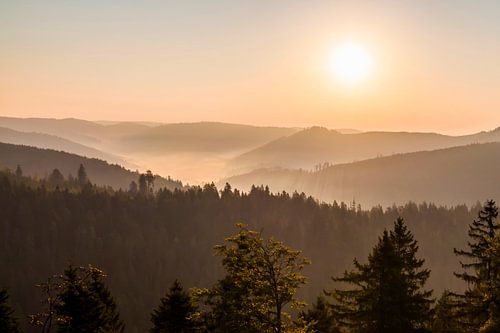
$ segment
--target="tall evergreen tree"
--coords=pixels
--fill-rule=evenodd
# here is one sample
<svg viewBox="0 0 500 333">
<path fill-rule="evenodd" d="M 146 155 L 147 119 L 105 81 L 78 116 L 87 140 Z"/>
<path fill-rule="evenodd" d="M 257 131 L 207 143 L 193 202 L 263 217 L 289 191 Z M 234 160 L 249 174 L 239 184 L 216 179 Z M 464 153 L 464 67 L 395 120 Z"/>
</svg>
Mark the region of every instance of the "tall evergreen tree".
<svg viewBox="0 0 500 333">
<path fill-rule="evenodd" d="M 197 308 L 193 302 L 189 293 L 184 290 L 181 284 L 178 280 L 175 280 L 168 293 L 161 299 L 159 307 L 151 314 L 151 321 L 153 324 L 153 328 L 149 331 L 152 333 L 189 333 L 196 332 L 199 326 L 198 321 L 196 317 L 197 313 Z"/>
<path fill-rule="evenodd" d="M 49 177 L 49 182 L 52 186 L 57 187 L 59 187 L 63 185 L 64 181 L 64 177 L 57 167 L 56 169 L 54 169 Z"/>
<path fill-rule="evenodd" d="M 22 169 L 20 165 L 17 165 L 15 172 L 15 174 L 17 178 L 21 178 L 23 176 L 23 172 Z"/>
<path fill-rule="evenodd" d="M 498 216 L 498 208 L 493 200 L 488 200 L 479 212 L 477 217 L 469 227 L 469 235 L 468 250 L 454 250 L 455 254 L 470 260 L 467 262 L 460 262 L 464 271 L 461 273 L 455 273 L 456 276 L 466 282 L 468 287 L 464 294 L 454 294 L 460 305 L 461 317 L 464 328 L 472 331 L 476 331 L 485 325 L 491 317 L 500 316 L 500 291 L 494 287 L 498 284 L 500 277 L 500 270 L 493 244 L 500 227 L 496 220 Z"/>
<path fill-rule="evenodd" d="M 82 165 L 84 164 L 80 164 L 77 174 L 77 176 L 78 184 L 83 187 L 84 186 L 89 182 L 89 180 L 84 166 Z"/>
<path fill-rule="evenodd" d="M 0 332 L 11 333 L 20 333 L 17 319 L 14 316 L 14 311 L 9 304 L 8 301 L 9 296 L 8 295 L 7 290 L 1 288 L 0 293 Z"/>
<path fill-rule="evenodd" d="M 354 260 L 355 269 L 333 280 L 339 282 L 354 285 L 356 289 L 336 289 L 328 294 L 332 296 L 334 301 L 332 308 L 335 317 L 341 325 L 355 332 L 365 333 L 400 333 L 423 332 L 430 319 L 431 291 L 424 291 L 423 287 L 429 275 L 429 271 L 422 268 L 424 261 L 416 258 L 417 244 L 413 237 L 404 224 L 402 219 L 398 219 L 394 224 L 394 228 L 390 233 L 385 231 L 370 255 L 366 264 L 362 264 Z"/>
<path fill-rule="evenodd" d="M 118 333 L 123 332 L 124 326 L 116 311 L 116 305 L 109 291 L 103 281 L 104 274 L 95 267 L 89 266 L 88 268 L 69 266 L 62 275 L 57 278 L 57 281 L 50 281 L 46 286 L 49 291 L 47 294 L 48 299 L 43 302 L 50 305 L 46 313 L 39 313 L 32 316 L 32 323 L 38 326 L 42 326 L 43 331 L 50 331 L 53 322 L 57 324 L 57 331 L 61 333 L 87 333 L 91 332 L 114 333 Z M 52 293 L 56 290 L 56 294 Z"/>
</svg>

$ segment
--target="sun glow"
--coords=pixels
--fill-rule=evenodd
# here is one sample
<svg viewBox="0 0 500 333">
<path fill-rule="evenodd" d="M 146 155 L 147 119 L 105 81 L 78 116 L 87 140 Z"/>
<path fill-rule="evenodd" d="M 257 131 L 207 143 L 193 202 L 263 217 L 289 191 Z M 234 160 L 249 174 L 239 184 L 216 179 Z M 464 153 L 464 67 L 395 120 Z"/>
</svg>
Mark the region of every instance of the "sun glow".
<svg viewBox="0 0 500 333">
<path fill-rule="evenodd" d="M 351 85 L 357 84 L 367 79 L 372 72 L 373 64 L 373 59 L 371 53 L 362 46 L 355 43 L 349 42 L 350 43 L 341 44 L 334 50 L 330 65 L 332 72 L 336 79 L 337 79 L 343 83 Z"/>
</svg>

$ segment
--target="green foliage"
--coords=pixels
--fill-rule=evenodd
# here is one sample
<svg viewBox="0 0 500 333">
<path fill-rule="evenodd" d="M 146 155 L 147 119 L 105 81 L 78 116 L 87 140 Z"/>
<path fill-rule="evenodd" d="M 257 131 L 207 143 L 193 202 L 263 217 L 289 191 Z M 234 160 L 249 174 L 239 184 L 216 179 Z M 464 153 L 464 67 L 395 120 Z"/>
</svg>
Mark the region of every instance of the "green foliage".
<svg viewBox="0 0 500 333">
<path fill-rule="evenodd" d="M 424 331 L 430 317 L 431 292 L 423 289 L 430 272 L 422 267 L 425 261 L 415 258 L 418 247 L 413 237 L 404 224 L 402 219 L 398 218 L 391 233 L 384 231 L 377 244 L 368 258 L 368 263 L 362 264 L 354 259 L 355 269 L 333 280 L 347 284 L 354 285 L 355 289 L 336 289 L 332 292 L 328 293 L 333 299 L 332 309 L 336 320 L 344 327 L 356 332 L 385 333 L 419 332 Z"/>
<path fill-rule="evenodd" d="M 215 246 L 216 255 L 223 257 L 222 263 L 226 273 L 225 277 L 217 282 L 213 289 L 197 290 L 198 297 L 206 297 L 206 303 L 211 309 L 206 315 L 209 327 L 215 332 L 274 332 L 278 333 L 287 331 L 293 327 L 290 314 L 286 310 L 286 305 L 295 308 L 303 307 L 304 303 L 297 299 L 296 294 L 299 287 L 305 283 L 305 278 L 301 273 L 302 269 L 310 262 L 302 257 L 300 251 L 293 250 L 274 238 L 264 239 L 260 233 L 249 230 L 246 226 L 239 224 L 239 233 L 226 239 L 226 243 Z"/>
<path fill-rule="evenodd" d="M 17 319 L 14 316 L 14 311 L 11 307 L 8 302 L 9 297 L 6 289 L 1 289 L 0 292 L 0 332 L 11 333 L 16 333 L 20 332 Z"/>
<path fill-rule="evenodd" d="M 168 293 L 161 299 L 159 307 L 151 314 L 151 321 L 153 324 L 153 328 L 149 330 L 152 333 L 188 333 L 197 332 L 199 325 L 199 321 L 197 317 L 197 308 L 192 299 L 189 293 L 185 291 L 179 281 L 175 280 Z"/>
<path fill-rule="evenodd" d="M 466 282 L 468 287 L 464 294 L 454 294 L 458 304 L 461 315 L 461 320 L 464 330 L 491 332 L 492 327 L 498 327 L 498 319 L 500 316 L 500 264 L 499 260 L 500 252 L 497 248 L 498 231 L 500 227 L 496 220 L 498 216 L 498 208 L 493 200 L 488 200 L 469 228 L 469 235 L 468 250 L 454 250 L 456 255 L 464 257 L 470 261 L 460 264 L 465 272 L 454 275 Z"/>
</svg>

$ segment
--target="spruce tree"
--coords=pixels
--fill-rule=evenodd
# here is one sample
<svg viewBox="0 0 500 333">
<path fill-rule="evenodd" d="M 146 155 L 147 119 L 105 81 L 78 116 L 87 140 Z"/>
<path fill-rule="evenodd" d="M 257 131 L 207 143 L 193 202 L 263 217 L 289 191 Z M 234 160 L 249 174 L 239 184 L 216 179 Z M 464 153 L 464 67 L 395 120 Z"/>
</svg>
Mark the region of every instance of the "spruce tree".
<svg viewBox="0 0 500 333">
<path fill-rule="evenodd" d="M 483 327 L 495 317 L 500 317 L 500 291 L 497 287 L 500 279 L 500 265 L 498 262 L 498 254 L 494 250 L 495 248 L 494 243 L 500 227 L 496 220 L 498 216 L 498 208 L 493 200 L 488 200 L 479 212 L 477 217 L 469 227 L 469 235 L 468 250 L 454 250 L 455 254 L 468 259 L 468 262 L 460 262 L 464 272 L 454 274 L 467 283 L 467 288 L 464 294 L 454 294 L 455 298 L 457 299 L 462 316 L 461 317 L 464 328 L 472 331 L 476 331 Z"/>
<path fill-rule="evenodd" d="M 432 326 L 432 333 L 462 333 L 461 326 L 458 321 L 458 314 L 456 310 L 456 305 L 454 300 L 449 291 L 445 290 L 442 295 L 437 302 L 434 308 L 434 316 Z"/>
<path fill-rule="evenodd" d="M 17 165 L 15 172 L 15 174 L 17 178 L 21 178 L 23 176 L 23 172 L 22 169 L 20 165 Z"/>
<path fill-rule="evenodd" d="M 6 289 L 1 289 L 0 292 L 0 332 L 11 333 L 16 333 L 20 332 L 17 319 L 14 316 L 14 311 L 11 307 L 8 302 L 9 297 Z"/>
<path fill-rule="evenodd" d="M 89 181 L 86 171 L 83 165 L 84 164 L 80 164 L 77 174 L 77 176 L 78 184 L 82 187 L 86 185 Z"/>
<path fill-rule="evenodd" d="M 56 300 L 52 301 L 53 296 L 49 295 L 50 301 L 54 304 L 53 309 L 49 309 L 50 313 L 42 313 L 32 316 L 34 324 L 46 326 L 46 320 L 37 320 L 37 318 L 54 318 L 57 323 L 57 331 L 61 333 L 71 332 L 76 333 L 101 332 L 106 333 L 112 333 L 123 332 L 124 326 L 120 319 L 116 310 L 116 305 L 109 291 L 103 281 L 103 273 L 99 270 L 91 266 L 87 268 L 79 267 L 75 267 L 70 265 L 58 279 L 58 281 L 53 283 L 54 287 L 58 292 L 55 296 Z"/>
<path fill-rule="evenodd" d="M 324 296 L 318 296 L 316 302 L 312 306 L 312 308 L 299 314 L 299 318 L 303 321 L 307 323 L 310 328 L 315 332 L 322 333 L 340 333 L 340 329 L 338 328 L 337 323 L 334 316 L 332 315 L 330 307 L 327 301 Z"/>
<path fill-rule="evenodd" d="M 402 219 L 398 219 L 394 224 L 394 228 L 390 233 L 385 231 L 370 255 L 366 264 L 362 264 L 355 259 L 354 263 L 355 269 L 349 272 L 345 272 L 342 277 L 332 279 L 337 282 L 354 285 L 355 289 L 337 289 L 327 294 L 332 296 L 334 301 L 332 305 L 333 314 L 340 325 L 355 332 L 384 333 L 407 333 L 424 331 L 430 319 L 431 291 L 425 291 L 423 287 L 429 275 L 429 271 L 422 268 L 424 261 L 416 258 L 417 244 L 413 237 L 404 224 Z"/>
<path fill-rule="evenodd" d="M 189 293 L 184 290 L 181 284 L 178 280 L 175 280 L 168 293 L 161 299 L 159 307 L 151 314 L 151 321 L 153 324 L 153 328 L 149 329 L 151 333 L 191 333 L 197 331 L 199 324 L 196 318 L 197 308 L 194 304 Z"/>
</svg>

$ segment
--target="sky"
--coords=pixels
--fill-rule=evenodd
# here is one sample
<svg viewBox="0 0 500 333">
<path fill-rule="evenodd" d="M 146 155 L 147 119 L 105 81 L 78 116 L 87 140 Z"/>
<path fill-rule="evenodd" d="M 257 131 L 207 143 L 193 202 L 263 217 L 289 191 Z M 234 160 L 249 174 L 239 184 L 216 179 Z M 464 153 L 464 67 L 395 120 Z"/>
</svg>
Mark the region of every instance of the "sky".
<svg viewBox="0 0 500 333">
<path fill-rule="evenodd" d="M 432 131 L 450 134 L 462 134 L 500 127 L 500 1 L 492 0 L 339 1 L 295 0 L 278 1 L 192 0 L 175 1 L 161 0 L 0 0 L 0 115 L 18 117 L 78 118 L 96 120 L 179 122 L 216 121 L 262 125 L 306 127 L 316 125 L 334 128 L 354 128 L 363 130 Z M 331 71 L 335 48 L 346 43 L 355 43 L 367 50 L 372 60 L 372 69 L 365 79 L 353 85 L 342 81 Z"/>
</svg>

